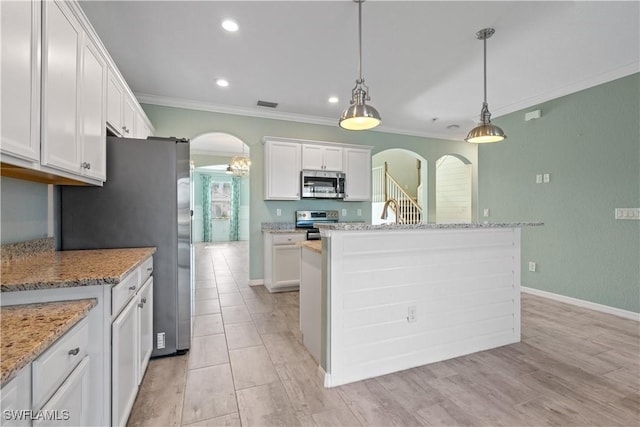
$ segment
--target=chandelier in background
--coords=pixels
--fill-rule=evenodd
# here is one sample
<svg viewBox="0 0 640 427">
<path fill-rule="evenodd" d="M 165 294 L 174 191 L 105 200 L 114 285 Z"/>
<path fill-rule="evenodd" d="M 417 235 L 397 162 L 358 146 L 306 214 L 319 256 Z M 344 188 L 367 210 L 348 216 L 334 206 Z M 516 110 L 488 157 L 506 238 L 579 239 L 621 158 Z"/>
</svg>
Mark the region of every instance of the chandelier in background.
<svg viewBox="0 0 640 427">
<path fill-rule="evenodd" d="M 248 175 L 251 165 L 251 161 L 249 157 L 245 154 L 244 149 L 244 143 L 240 143 L 242 144 L 242 155 L 233 157 L 230 163 L 227 168 L 226 173 L 228 174 L 232 174 L 235 176 L 244 176 Z"/>
</svg>

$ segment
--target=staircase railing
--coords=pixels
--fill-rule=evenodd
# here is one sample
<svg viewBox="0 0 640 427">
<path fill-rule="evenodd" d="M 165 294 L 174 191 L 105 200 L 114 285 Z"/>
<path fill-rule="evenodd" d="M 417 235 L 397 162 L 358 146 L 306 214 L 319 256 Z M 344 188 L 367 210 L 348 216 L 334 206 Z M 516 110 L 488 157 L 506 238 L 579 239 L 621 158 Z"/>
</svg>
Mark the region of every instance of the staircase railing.
<svg viewBox="0 0 640 427">
<path fill-rule="evenodd" d="M 390 199 L 395 199 L 398 203 L 397 223 L 414 224 L 422 222 L 423 211 L 421 207 L 402 187 L 393 177 L 388 171 L 387 162 L 382 166 L 376 167 L 372 169 L 372 202 L 377 203 L 383 203 Z"/>
</svg>

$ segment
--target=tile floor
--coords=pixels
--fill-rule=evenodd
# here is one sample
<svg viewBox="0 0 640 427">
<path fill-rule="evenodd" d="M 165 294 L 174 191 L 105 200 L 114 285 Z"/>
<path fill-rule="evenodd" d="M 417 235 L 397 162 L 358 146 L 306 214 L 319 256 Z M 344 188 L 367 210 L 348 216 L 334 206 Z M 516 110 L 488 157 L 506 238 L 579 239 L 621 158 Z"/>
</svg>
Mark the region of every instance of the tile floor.
<svg viewBox="0 0 640 427">
<path fill-rule="evenodd" d="M 248 242 L 197 244 L 196 249 L 196 273 L 192 347 L 188 355 L 154 359 L 150 363 L 129 420 L 129 426 L 251 426 L 316 426 L 465 425 L 514 426 L 519 425 L 640 426 L 640 336 L 636 322 L 523 294 L 522 309 L 522 343 L 503 347 L 331 389 L 324 389 L 315 363 L 300 342 L 298 292 L 270 294 L 262 287 L 248 287 Z"/>
</svg>

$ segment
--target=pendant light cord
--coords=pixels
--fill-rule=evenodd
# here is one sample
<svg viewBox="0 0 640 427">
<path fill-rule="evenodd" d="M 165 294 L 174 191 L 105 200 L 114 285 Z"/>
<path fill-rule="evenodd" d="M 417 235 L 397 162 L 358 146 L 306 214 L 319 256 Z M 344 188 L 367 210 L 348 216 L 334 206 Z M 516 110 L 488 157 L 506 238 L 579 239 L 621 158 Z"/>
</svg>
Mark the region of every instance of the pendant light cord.
<svg viewBox="0 0 640 427">
<path fill-rule="evenodd" d="M 358 65 L 359 73 L 359 81 L 361 82 L 363 81 L 362 74 L 362 21 L 361 14 L 362 16 L 361 10 L 362 2 L 365 0 L 358 0 L 358 32 L 359 54 L 359 61 Z"/>
<path fill-rule="evenodd" d="M 487 37 L 485 36 L 483 40 L 484 50 L 484 102 L 486 105 L 487 101 L 487 47 L 486 49 L 487 43 Z"/>
</svg>

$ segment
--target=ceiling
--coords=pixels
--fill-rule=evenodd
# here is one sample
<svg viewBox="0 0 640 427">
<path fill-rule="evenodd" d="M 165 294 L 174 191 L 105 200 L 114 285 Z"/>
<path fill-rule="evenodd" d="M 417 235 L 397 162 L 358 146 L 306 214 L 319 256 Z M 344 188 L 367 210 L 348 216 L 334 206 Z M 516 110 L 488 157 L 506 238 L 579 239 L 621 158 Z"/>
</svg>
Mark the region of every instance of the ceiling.
<svg viewBox="0 0 640 427">
<path fill-rule="evenodd" d="M 371 104 L 382 114 L 382 124 L 378 131 L 462 140 L 478 119 L 483 97 L 483 63 L 482 44 L 474 34 L 487 26 L 497 29 L 495 35 L 487 41 L 488 104 L 493 118 L 640 71 L 640 2 L 586 1 L 494 1 L 368 1 L 363 4 L 363 77 L 370 88 Z M 137 98 L 142 102 L 338 126 L 337 119 L 348 104 L 358 73 L 357 4 L 350 0 L 322 1 L 83 1 L 79 2 Z M 232 18 L 239 24 L 240 30 L 230 34 L 221 28 L 222 19 Z M 276 109 L 256 106 L 258 100 L 278 102 Z M 217 78 L 227 79 L 231 84 L 224 89 L 214 84 Z M 337 104 L 328 103 L 330 95 L 340 98 Z"/>
</svg>

